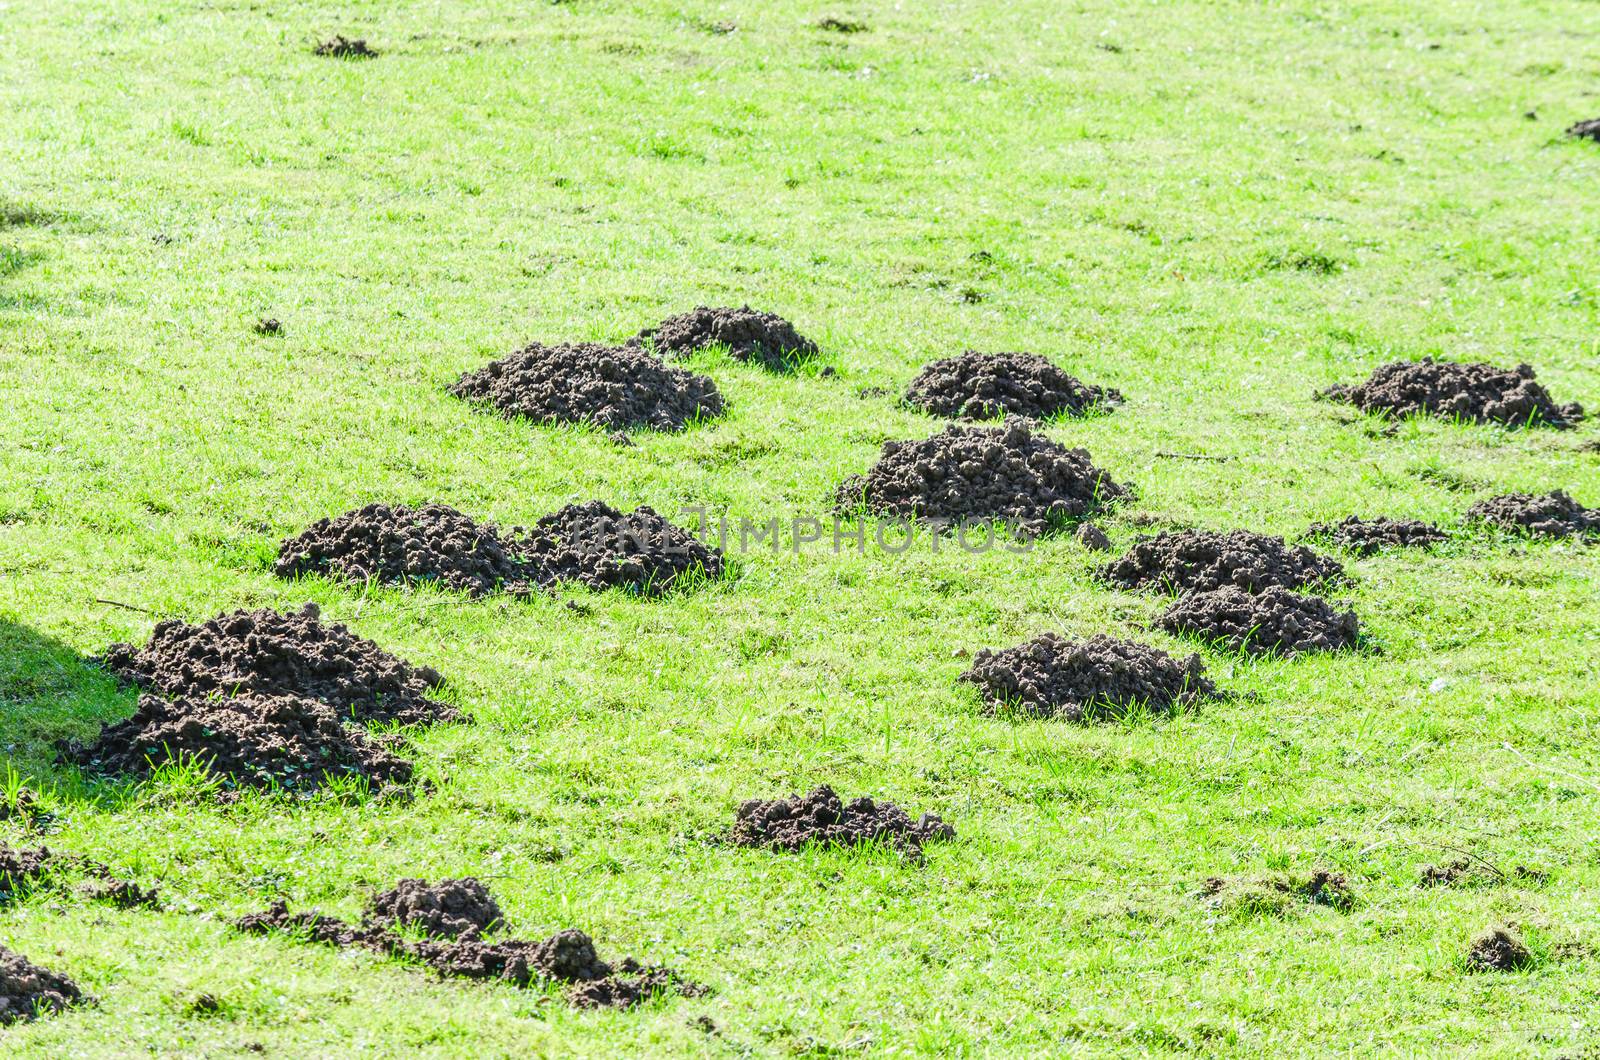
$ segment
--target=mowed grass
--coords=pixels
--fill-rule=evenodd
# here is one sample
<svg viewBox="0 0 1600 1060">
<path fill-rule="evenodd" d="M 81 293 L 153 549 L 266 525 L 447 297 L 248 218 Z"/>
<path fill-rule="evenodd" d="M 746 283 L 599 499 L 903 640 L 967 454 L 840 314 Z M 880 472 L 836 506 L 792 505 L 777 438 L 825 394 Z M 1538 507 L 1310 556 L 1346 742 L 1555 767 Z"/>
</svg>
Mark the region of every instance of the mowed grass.
<svg viewBox="0 0 1600 1060">
<path fill-rule="evenodd" d="M 1472 499 L 1562 487 L 1600 506 L 1595 426 L 1564 433 L 1407 422 L 1396 433 L 1310 394 L 1402 356 L 1532 362 L 1557 399 L 1600 406 L 1598 144 L 1563 139 L 1568 123 L 1600 114 L 1600 8 L 1592 3 L 851 4 L 163 2 L 65 0 L 0 9 L 0 748 L 62 817 L 49 842 L 163 885 L 165 912 L 120 912 L 55 895 L 0 910 L 0 942 L 77 979 L 97 1004 L 0 1033 L 6 1057 L 162 1055 L 1158 1055 L 1573 1054 L 1598 1047 L 1600 552 L 1470 534 L 1440 550 L 1348 562 L 1372 654 L 1249 663 L 1206 652 L 1212 675 L 1238 698 L 1174 719 L 1085 726 L 988 718 L 958 677 L 970 653 L 1050 630 L 1180 643 L 1144 628 L 1160 602 L 1102 589 L 1070 536 L 1018 554 L 747 552 L 718 586 L 657 601 L 576 593 L 521 602 L 274 580 L 275 544 L 311 521 L 367 503 L 440 501 L 509 524 L 591 497 L 677 516 L 693 504 L 760 521 L 821 515 L 834 483 L 871 463 L 882 440 L 926 436 L 941 425 L 858 389 L 903 386 L 923 362 L 967 349 L 1037 351 L 1129 398 L 1113 415 L 1050 427 L 1141 495 L 1106 527 L 1120 548 L 1142 531 L 1130 520 L 1286 533 L 1351 513 L 1456 521 Z M 391 650 L 442 670 L 475 723 L 420 734 L 413 755 L 435 790 L 407 805 L 348 797 L 211 806 L 179 782 L 96 786 L 53 764 L 51 745 L 128 714 L 133 700 L 83 660 L 116 639 L 143 640 L 156 620 L 310 601 Z M 704 355 L 731 408 L 719 422 L 619 449 L 594 432 L 537 428 L 476 413 L 443 392 L 458 374 L 529 340 L 617 340 L 695 303 L 744 303 L 781 312 L 824 346 L 820 365 L 791 378 Z M 717 992 L 622 1013 L 577 1013 L 541 991 L 436 980 L 396 963 L 230 932 L 229 919 L 280 897 L 346 914 L 399 876 L 484 876 L 523 936 L 583 927 L 607 954 L 670 962 Z M 768 854 L 718 844 L 738 803 L 825 783 L 942 815 L 960 834 L 916 865 L 888 852 Z M 1349 875 L 1357 907 L 1215 910 L 1194 895 L 1206 877 L 1306 871 L 1321 864 Z M 1459 849 L 1549 879 L 1423 891 L 1417 871 Z M 1468 940 L 1494 922 L 1516 925 L 1537 955 L 1531 970 L 1490 976 L 1463 968 Z M 364 63 L 313 57 L 312 43 L 335 32 L 367 38 L 383 55 Z M 812 28 L 829 13 L 871 26 L 849 36 Z"/>
</svg>

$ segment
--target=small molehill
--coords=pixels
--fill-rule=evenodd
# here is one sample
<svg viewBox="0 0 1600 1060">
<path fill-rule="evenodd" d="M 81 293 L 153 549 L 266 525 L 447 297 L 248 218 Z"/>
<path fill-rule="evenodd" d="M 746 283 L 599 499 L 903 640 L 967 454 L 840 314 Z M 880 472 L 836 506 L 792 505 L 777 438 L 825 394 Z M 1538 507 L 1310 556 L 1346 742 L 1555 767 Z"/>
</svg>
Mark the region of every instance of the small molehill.
<svg viewBox="0 0 1600 1060">
<path fill-rule="evenodd" d="M 670 431 L 682 431 L 691 420 L 720 416 L 725 406 L 712 379 L 667 365 L 647 351 L 633 346 L 616 347 L 587 343 L 547 346 L 535 343 L 463 376 L 449 392 L 466 400 L 486 403 L 508 418 L 525 418 L 535 422 L 585 424 L 613 432 L 636 428 Z"/>
<path fill-rule="evenodd" d="M 1353 385 L 1334 385 L 1318 396 L 1351 404 L 1364 411 L 1399 417 L 1422 414 L 1481 423 L 1497 423 L 1508 426 L 1545 426 L 1562 429 L 1571 427 L 1585 416 L 1579 404 L 1556 405 L 1547 391 L 1535 381 L 1534 369 L 1524 363 L 1509 371 L 1490 364 L 1442 362 L 1429 358 L 1418 361 L 1397 362 L 1378 367 L 1367 381 Z"/>
<path fill-rule="evenodd" d="M 863 797 L 845 803 L 829 786 L 821 786 L 804 796 L 795 795 L 787 799 L 745 801 L 738 809 L 731 836 L 735 845 L 793 852 L 814 845 L 849 847 L 880 842 L 913 856 L 920 855 L 923 843 L 954 838 L 954 829 L 932 813 L 914 820 L 896 805 Z"/>
<path fill-rule="evenodd" d="M 1588 138 L 1593 140 L 1600 141 L 1600 118 L 1578 121 L 1567 129 L 1568 135 L 1578 138 Z"/>
<path fill-rule="evenodd" d="M 565 984 L 567 1001 L 577 1007 L 629 1008 L 657 994 L 704 995 L 708 990 L 667 967 L 646 965 L 629 957 L 613 965 L 600 958 L 589 935 L 574 929 L 563 930 L 541 941 L 482 938 L 504 925 L 499 906 L 479 880 L 467 878 L 430 883 L 409 879 L 371 899 L 361 924 L 353 925 L 317 912 L 290 912 L 285 901 L 277 901 L 265 911 L 236 920 L 236 929 L 249 934 L 289 933 L 328 945 L 363 948 L 420 961 L 445 977 L 503 981 L 522 987 L 537 983 Z M 422 934 L 422 940 L 408 938 L 406 932 Z"/>
<path fill-rule="evenodd" d="M 776 314 L 754 310 L 746 305 L 740 308 L 699 306 L 688 312 L 667 318 L 655 327 L 645 329 L 628 342 L 632 345 L 650 344 L 654 351 L 665 356 L 684 356 L 709 346 L 724 346 L 737 360 L 757 363 L 773 371 L 790 372 L 801 362 L 818 354 L 817 344 L 798 333 L 793 324 Z"/>
<path fill-rule="evenodd" d="M 1465 513 L 1466 520 L 1533 537 L 1562 538 L 1576 536 L 1589 536 L 1600 533 L 1600 509 L 1585 508 L 1561 490 L 1544 494 L 1511 493 L 1490 498 L 1471 505 Z"/>
<path fill-rule="evenodd" d="M 145 647 L 117 643 L 108 648 L 99 662 L 123 681 L 162 696 L 191 698 L 256 696 L 310 698 L 332 707 L 339 718 L 364 723 L 422 724 L 463 719 L 456 709 L 429 699 L 426 693 L 441 686 L 444 678 L 432 668 L 415 666 L 388 653 L 339 624 L 322 624 L 317 606 L 308 602 L 300 611 L 284 613 L 268 609 L 233 612 L 196 625 L 168 619 L 156 625 Z"/>
<path fill-rule="evenodd" d="M 365 59 L 376 58 L 380 53 L 369 45 L 365 39 L 353 39 L 338 34 L 318 43 L 313 50 L 315 55 L 345 59 Z"/>
<path fill-rule="evenodd" d="M 284 579 L 316 574 L 360 582 L 372 581 L 393 585 L 432 583 L 477 597 L 503 590 L 519 595 L 532 591 L 524 564 L 508 552 L 507 544 L 493 525 L 481 525 L 448 505 L 430 504 L 417 508 L 371 504 L 332 519 L 321 519 L 281 545 L 273 572 Z"/>
<path fill-rule="evenodd" d="M 1044 357 L 1026 352 L 990 354 L 968 351 L 958 356 L 939 360 L 927 365 L 909 386 L 905 396 L 906 403 L 935 415 L 972 420 L 1017 416 L 1043 419 L 1060 415 L 1080 416 L 1092 410 L 1118 403 L 1123 399 L 1118 391 L 1087 384 L 1059 369 Z"/>
<path fill-rule="evenodd" d="M 703 544 L 693 535 L 670 522 L 645 505 L 626 515 L 599 500 L 568 506 L 539 520 L 531 529 L 511 543 L 518 556 L 531 567 L 542 586 L 574 581 L 596 590 L 620 588 L 647 595 L 663 594 L 694 574 L 713 579 L 721 577 L 724 569 L 722 553 Z"/>
<path fill-rule="evenodd" d="M 1176 709 L 1217 695 L 1216 686 L 1205 675 L 1205 668 L 1196 654 L 1181 660 L 1157 648 L 1097 634 L 1085 641 L 1071 640 L 1048 632 L 1011 650 L 980 650 L 960 680 L 977 685 L 990 708 L 1013 707 L 1033 716 L 1080 721 L 1122 715 L 1135 706 L 1170 715 Z"/>
<path fill-rule="evenodd" d="M 0 945 L 0 1026 L 29 1021 L 41 1015 L 56 1013 L 83 1000 L 83 995 L 74 982 L 65 976 L 34 964 L 19 954 Z"/>
<path fill-rule="evenodd" d="M 941 433 L 919 441 L 884 443 L 879 460 L 863 475 L 849 476 L 835 491 L 836 510 L 844 514 L 864 509 L 882 516 L 953 522 L 976 519 L 1005 519 L 1023 534 L 1038 535 L 1095 514 L 1131 494 L 1095 465 L 1085 450 L 1068 448 L 1035 431 L 1027 421 L 1019 420 L 995 428 L 950 425 Z"/>
<path fill-rule="evenodd" d="M 845 34 L 853 34 L 866 32 L 870 29 L 867 23 L 857 20 L 835 16 L 825 16 L 813 24 L 820 30 Z"/>
<path fill-rule="evenodd" d="M 86 897 L 109 902 L 123 908 L 157 908 L 159 904 L 158 888 L 147 888 L 116 876 L 108 866 L 77 855 L 59 853 L 43 846 L 32 848 L 13 848 L 0 844 L 0 907 L 23 899 L 37 891 L 64 892 L 73 879 L 85 880 L 78 890 Z"/>
<path fill-rule="evenodd" d="M 1303 880 L 1280 875 L 1264 878 L 1236 877 L 1212 877 L 1204 881 L 1199 892 L 1202 899 L 1213 908 L 1235 915 L 1257 916 L 1261 915 L 1284 916 L 1301 903 L 1326 906 L 1345 913 L 1354 907 L 1358 897 L 1344 875 L 1330 869 L 1318 867 Z"/>
<path fill-rule="evenodd" d="M 1182 595 L 1157 618 L 1155 626 L 1173 634 L 1194 636 L 1228 649 L 1251 655 L 1289 655 L 1317 651 L 1338 651 L 1355 647 L 1359 639 L 1359 623 L 1353 611 L 1338 611 L 1324 600 L 1299 594 L 1274 586 L 1255 594 L 1231 587 Z"/>
<path fill-rule="evenodd" d="M 222 789 L 273 788 L 299 794 L 316 790 L 335 778 L 362 778 L 374 792 L 410 783 L 413 766 L 353 725 L 342 723 L 333 706 L 299 696 L 242 693 L 236 696 L 165 696 L 148 693 L 140 696 L 136 713 L 127 720 L 105 727 L 92 745 L 68 745 L 62 757 L 93 773 L 139 778 L 169 763 L 192 761 L 207 767 Z"/>
<path fill-rule="evenodd" d="M 1100 577 L 1118 588 L 1168 593 L 1203 592 L 1229 587 L 1256 594 L 1272 587 L 1296 589 L 1318 586 L 1343 579 L 1342 565 L 1303 546 L 1289 546 L 1283 538 L 1239 530 L 1224 532 L 1188 530 L 1167 532 L 1137 542 L 1124 556 L 1100 570 Z"/>
<path fill-rule="evenodd" d="M 1533 964 L 1533 955 L 1520 937 L 1510 928 L 1501 926 L 1489 929 L 1470 943 L 1466 958 L 1469 968 L 1480 971 L 1514 971 L 1526 968 Z"/>
<path fill-rule="evenodd" d="M 1308 529 L 1305 536 L 1309 539 L 1323 540 L 1361 556 L 1369 556 L 1385 550 L 1403 548 L 1428 547 L 1448 540 L 1448 535 L 1436 526 L 1417 520 L 1399 520 L 1382 517 L 1365 520 L 1352 515 L 1337 523 L 1315 523 Z"/>
</svg>

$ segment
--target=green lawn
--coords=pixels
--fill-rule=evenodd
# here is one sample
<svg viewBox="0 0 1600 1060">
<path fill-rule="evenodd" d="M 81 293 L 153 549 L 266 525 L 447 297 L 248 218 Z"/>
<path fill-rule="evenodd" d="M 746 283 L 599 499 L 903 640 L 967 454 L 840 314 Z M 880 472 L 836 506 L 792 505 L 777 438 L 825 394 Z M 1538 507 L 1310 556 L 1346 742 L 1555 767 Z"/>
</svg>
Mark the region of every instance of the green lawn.
<svg viewBox="0 0 1600 1060">
<path fill-rule="evenodd" d="M 1556 398 L 1600 408 L 1600 145 L 1563 137 L 1570 122 L 1600 115 L 1600 5 L 1582 0 L 1517 3 L 776 3 L 54 0 L 0 4 L 0 749 L 63 818 L 47 841 L 163 885 L 165 912 L 120 912 L 58 895 L 0 910 L 0 942 L 75 978 L 98 1004 L 0 1033 L 5 1057 L 162 1056 L 1096 1055 L 1579 1054 L 1599 1049 L 1600 550 L 1468 535 L 1439 551 L 1348 562 L 1373 654 L 1250 663 L 1207 652 L 1211 674 L 1238 698 L 1168 721 L 1082 726 L 990 718 L 958 676 L 969 653 L 1050 630 L 1180 643 L 1144 629 L 1160 601 L 1104 589 L 1070 535 L 1023 553 L 745 553 L 718 586 L 653 602 L 576 592 L 522 602 L 275 581 L 276 543 L 312 521 L 369 502 L 445 501 L 477 517 L 524 524 L 574 499 L 789 519 L 823 512 L 835 482 L 868 466 L 884 439 L 922 437 L 941 425 L 860 388 L 902 388 L 922 363 L 966 349 L 1037 351 L 1129 399 L 1112 415 L 1050 427 L 1142 495 L 1104 525 L 1120 549 L 1152 523 L 1286 533 L 1353 512 L 1443 520 L 1493 492 L 1561 488 L 1600 506 L 1598 434 L 1407 423 L 1394 435 L 1311 392 L 1404 356 L 1532 362 Z M 128 714 L 133 700 L 83 661 L 113 640 L 145 638 L 156 618 L 307 601 L 403 656 L 439 668 L 476 723 L 421 734 L 413 754 L 436 790 L 412 803 L 250 800 L 221 809 L 170 785 L 94 786 L 52 763 L 51 744 Z M 704 354 L 731 408 L 725 420 L 621 449 L 594 432 L 544 429 L 476 413 L 443 392 L 457 375 L 530 340 L 619 340 L 675 311 L 744 301 L 782 313 L 823 346 L 822 367 L 791 378 Z M 539 991 L 437 980 L 392 962 L 230 932 L 228 921 L 279 896 L 345 913 L 400 876 L 482 875 L 524 935 L 583 927 L 607 953 L 665 961 L 716 988 L 713 997 L 584 1014 Z M 916 865 L 888 852 L 774 855 L 719 845 L 738 803 L 823 783 L 942 815 L 960 834 Z M 1319 864 L 1347 873 L 1361 900 L 1352 911 L 1218 912 L 1195 895 L 1205 877 L 1306 871 Z M 1456 849 L 1549 872 L 1548 881 L 1422 890 L 1417 872 Z M 1493 975 L 1463 969 L 1468 940 L 1494 922 L 1517 926 L 1539 957 L 1531 971 Z M 367 38 L 383 55 L 360 63 L 311 55 L 334 31 Z M 812 26 L 829 13 L 871 26 L 848 36 Z"/>
</svg>

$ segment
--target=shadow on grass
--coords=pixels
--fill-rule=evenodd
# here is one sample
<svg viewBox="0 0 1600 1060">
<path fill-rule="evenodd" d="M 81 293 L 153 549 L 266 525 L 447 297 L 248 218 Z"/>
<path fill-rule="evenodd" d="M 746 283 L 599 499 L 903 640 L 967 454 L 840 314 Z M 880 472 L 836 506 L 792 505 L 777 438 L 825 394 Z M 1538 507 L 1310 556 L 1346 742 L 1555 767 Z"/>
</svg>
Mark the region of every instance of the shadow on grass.
<svg viewBox="0 0 1600 1060">
<path fill-rule="evenodd" d="M 64 739 L 93 740 L 103 724 L 132 714 L 137 694 L 119 687 L 115 679 L 67 645 L 0 614 L 0 759 L 22 776 L 39 785 L 56 785 L 76 778 L 76 770 L 56 764 L 55 744 Z M 76 789 L 75 782 L 59 785 Z"/>
</svg>

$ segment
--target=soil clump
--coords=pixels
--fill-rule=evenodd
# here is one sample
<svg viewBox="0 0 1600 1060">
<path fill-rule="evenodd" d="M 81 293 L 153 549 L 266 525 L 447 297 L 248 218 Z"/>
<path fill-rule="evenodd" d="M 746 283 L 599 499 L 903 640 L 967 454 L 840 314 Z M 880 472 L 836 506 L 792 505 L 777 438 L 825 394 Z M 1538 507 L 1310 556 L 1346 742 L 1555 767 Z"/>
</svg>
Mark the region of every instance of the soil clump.
<svg viewBox="0 0 1600 1060">
<path fill-rule="evenodd" d="M 1536 382 L 1533 368 L 1524 363 L 1509 371 L 1491 364 L 1444 362 L 1428 358 L 1418 361 L 1394 362 L 1377 368 L 1368 380 L 1355 385 L 1336 385 L 1318 394 L 1322 398 L 1349 403 L 1366 412 L 1399 417 L 1422 414 L 1481 423 L 1495 423 L 1515 427 L 1531 425 L 1566 429 L 1584 418 L 1583 408 L 1575 403 L 1557 405 L 1543 386 Z"/>
<path fill-rule="evenodd" d="M 70 1005 L 83 1001 L 83 995 L 74 982 L 65 976 L 34 964 L 18 953 L 0 946 L 0 1026 L 31 1020 L 44 1013 L 57 1013 Z"/>
<path fill-rule="evenodd" d="M 790 372 L 801 362 L 818 354 L 818 345 L 800 334 L 790 322 L 775 314 L 755 310 L 746 305 L 738 308 L 699 306 L 688 312 L 667 318 L 653 328 L 646 328 L 629 341 L 630 345 L 649 344 L 657 354 L 670 357 L 684 356 L 711 345 L 724 345 L 735 359 L 759 364 L 773 371 Z"/>
<path fill-rule="evenodd" d="M 596 592 L 618 587 L 649 596 L 663 594 L 697 572 L 710 579 L 720 578 L 724 571 L 723 554 L 643 505 L 626 515 L 602 501 L 591 501 L 567 506 L 539 520 L 529 531 L 519 532 L 510 547 L 532 570 L 539 583 L 547 587 L 563 582 L 579 582 Z"/>
<path fill-rule="evenodd" d="M 1300 589 L 1340 581 L 1344 570 L 1339 563 L 1304 546 L 1291 546 L 1279 537 L 1238 530 L 1223 532 L 1184 530 L 1165 532 L 1138 542 L 1123 556 L 1100 570 L 1101 579 L 1118 588 L 1175 594 L 1233 588 L 1256 594 L 1269 588 Z"/>
<path fill-rule="evenodd" d="M 365 39 L 353 39 L 337 34 L 332 37 L 318 43 L 313 50 L 315 55 L 345 59 L 365 59 L 376 58 L 380 53 L 369 45 Z"/>
<path fill-rule="evenodd" d="M 1179 659 L 1155 647 L 1098 634 L 1084 641 L 1071 640 L 1048 632 L 1012 649 L 979 651 L 960 680 L 978 685 L 989 708 L 1014 707 L 1032 716 L 1080 721 L 1119 716 L 1137 705 L 1165 714 L 1217 695 L 1216 685 L 1207 677 L 1198 654 Z"/>
<path fill-rule="evenodd" d="M 1384 550 L 1401 548 L 1428 547 L 1448 540 L 1448 535 L 1436 526 L 1419 520 L 1399 520 L 1383 517 L 1364 520 L 1353 515 L 1335 523 L 1315 523 L 1306 532 L 1306 538 L 1325 540 L 1336 546 L 1361 556 L 1369 556 Z"/>
<path fill-rule="evenodd" d="M 1353 611 L 1338 611 L 1324 600 L 1298 594 L 1274 585 L 1255 595 L 1234 587 L 1186 594 L 1172 603 L 1156 620 L 1155 626 L 1173 634 L 1196 636 L 1225 648 L 1251 655 L 1277 654 L 1290 655 L 1316 651 L 1340 651 L 1357 646 L 1360 625 Z"/>
<path fill-rule="evenodd" d="M 954 839 L 954 829 L 934 814 L 924 814 L 916 820 L 898 806 L 864 797 L 845 803 L 831 788 L 824 785 L 803 796 L 772 800 L 747 800 L 738 809 L 731 837 L 735 845 L 793 852 L 814 844 L 845 847 L 881 842 L 913 857 L 919 856 L 925 842 Z"/>
<path fill-rule="evenodd" d="M 1029 352 L 986 354 L 970 350 L 960 355 L 928 364 L 911 383 L 904 397 L 907 404 L 932 414 L 952 418 L 975 420 L 1014 416 L 1042 419 L 1059 415 L 1081 416 L 1093 409 L 1120 403 L 1122 397 L 1116 390 L 1086 384 L 1061 370 L 1046 358 Z"/>
<path fill-rule="evenodd" d="M 1493 927 L 1478 937 L 1470 944 L 1467 955 L 1467 962 L 1472 969 L 1482 971 L 1513 971 L 1525 968 L 1533 963 L 1532 954 L 1515 932 L 1506 927 Z"/>
<path fill-rule="evenodd" d="M 1471 505 L 1465 513 L 1466 520 L 1533 537 L 1560 538 L 1600 534 L 1600 509 L 1585 508 L 1561 490 L 1544 494 L 1511 493 L 1490 498 Z"/>
</svg>

